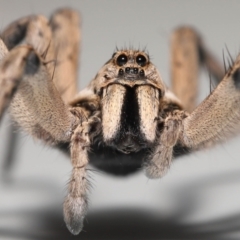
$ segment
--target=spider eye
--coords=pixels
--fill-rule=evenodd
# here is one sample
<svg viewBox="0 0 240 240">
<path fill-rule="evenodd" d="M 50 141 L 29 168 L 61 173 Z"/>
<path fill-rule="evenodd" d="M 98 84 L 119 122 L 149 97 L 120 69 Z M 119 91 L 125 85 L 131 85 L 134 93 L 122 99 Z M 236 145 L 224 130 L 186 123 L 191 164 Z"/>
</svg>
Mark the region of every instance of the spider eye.
<svg viewBox="0 0 240 240">
<path fill-rule="evenodd" d="M 138 55 L 136 58 L 136 61 L 138 65 L 142 66 L 142 67 L 146 65 L 147 61 L 146 57 L 142 55 Z"/>
<path fill-rule="evenodd" d="M 126 64 L 128 60 L 127 56 L 124 54 L 122 54 L 118 56 L 116 62 L 117 60 L 117 65 L 120 66 L 122 66 Z"/>
</svg>

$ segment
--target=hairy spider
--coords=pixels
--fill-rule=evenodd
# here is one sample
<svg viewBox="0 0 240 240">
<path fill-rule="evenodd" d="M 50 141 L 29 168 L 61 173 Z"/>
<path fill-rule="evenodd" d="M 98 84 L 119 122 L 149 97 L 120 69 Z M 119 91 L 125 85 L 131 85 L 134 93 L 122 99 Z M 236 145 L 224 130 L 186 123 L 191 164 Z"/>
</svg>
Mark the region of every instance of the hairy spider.
<svg viewBox="0 0 240 240">
<path fill-rule="evenodd" d="M 207 50 L 197 33 L 193 29 L 185 27 L 176 29 L 172 37 L 172 92 L 168 89 L 162 80 L 158 71 L 145 51 L 130 49 L 117 50 L 101 69 L 87 87 L 76 95 L 76 71 L 78 63 L 78 47 L 80 38 L 79 25 L 79 14 L 69 9 L 61 9 L 54 13 L 49 21 L 42 16 L 29 16 L 12 23 L 1 33 L 0 50 L 0 116 L 10 104 L 10 112 L 16 122 L 30 135 L 41 140 L 50 145 L 70 154 L 73 168 L 67 195 L 64 204 L 64 217 L 67 227 L 73 234 L 77 234 L 82 230 L 84 217 L 87 210 L 87 200 L 88 184 L 86 167 L 88 163 L 107 172 L 119 175 L 125 175 L 136 171 L 143 166 L 146 174 L 150 178 L 160 178 L 166 173 L 172 163 L 172 157 L 191 152 L 212 145 L 229 137 L 239 129 L 240 77 L 240 56 L 234 61 L 225 74 L 221 67 Z M 204 62 L 219 83 L 215 90 L 196 108 L 196 101 L 198 66 Z"/>
</svg>

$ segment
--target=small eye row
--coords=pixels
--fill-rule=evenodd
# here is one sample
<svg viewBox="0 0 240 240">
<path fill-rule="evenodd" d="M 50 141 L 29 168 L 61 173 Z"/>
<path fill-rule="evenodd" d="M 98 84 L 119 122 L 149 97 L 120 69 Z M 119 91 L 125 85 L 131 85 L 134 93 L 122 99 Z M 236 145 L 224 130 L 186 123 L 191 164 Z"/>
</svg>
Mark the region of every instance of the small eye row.
<svg viewBox="0 0 240 240">
<path fill-rule="evenodd" d="M 116 62 L 118 66 L 122 66 L 126 64 L 128 62 L 128 58 L 127 55 L 123 54 L 121 54 L 117 57 Z M 136 62 L 139 66 L 144 67 L 147 63 L 147 59 L 144 55 L 140 54 L 138 56 L 137 54 L 136 61 Z"/>
</svg>

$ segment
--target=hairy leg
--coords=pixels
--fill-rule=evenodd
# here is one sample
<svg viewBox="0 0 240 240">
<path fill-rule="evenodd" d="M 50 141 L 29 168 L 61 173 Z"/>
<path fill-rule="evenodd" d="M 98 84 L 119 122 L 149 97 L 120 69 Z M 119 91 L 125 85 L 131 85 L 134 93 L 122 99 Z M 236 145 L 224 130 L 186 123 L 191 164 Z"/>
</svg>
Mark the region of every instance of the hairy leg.
<svg viewBox="0 0 240 240">
<path fill-rule="evenodd" d="M 72 10 L 68 9 L 60 9 L 54 13 L 50 19 L 49 23 L 52 30 L 53 35 L 53 39 L 55 47 L 55 56 L 57 63 L 55 71 L 55 75 L 53 80 L 62 98 L 65 103 L 69 103 L 77 93 L 77 70 L 78 66 L 79 46 L 81 36 L 80 35 L 80 17 L 78 13 Z"/>
<path fill-rule="evenodd" d="M 180 138 L 182 144 L 193 149 L 198 149 L 210 146 L 220 141 L 224 141 L 226 139 L 239 133 L 240 129 L 240 56 L 238 56 L 235 62 L 232 67 L 230 67 L 225 76 L 214 91 L 186 118 L 183 120 L 183 124 L 181 133 Z"/>
<path fill-rule="evenodd" d="M 222 67 L 205 46 L 199 35 L 196 31 L 191 28 L 187 27 L 180 27 L 173 32 L 171 40 L 171 67 L 172 85 L 172 89 L 174 93 L 179 98 L 182 103 L 184 107 L 188 112 L 192 112 L 195 108 L 197 103 L 198 85 L 198 81 L 199 65 L 205 65 L 214 78 L 216 83 L 219 83 L 224 75 L 224 71 Z"/>
<path fill-rule="evenodd" d="M 37 53 L 43 57 L 46 61 L 53 60 L 54 56 L 54 44 L 52 40 L 52 32 L 49 26 L 48 21 L 44 16 L 40 15 L 30 15 L 32 16 L 25 17 L 15 21 L 8 26 L 6 28 L 0 35 L 3 41 L 9 50 L 10 50 L 19 45 L 29 45 L 33 47 Z"/>
<path fill-rule="evenodd" d="M 3 58 L 7 55 L 8 51 L 7 47 L 6 46 L 2 40 L 1 38 L 0 40 L 0 62 L 1 62 Z"/>
<path fill-rule="evenodd" d="M 56 143 L 62 141 L 69 141 L 73 130 L 76 126 L 75 117 L 70 112 L 67 106 L 63 102 L 52 81 L 45 63 L 37 53 L 29 46 L 20 46 L 11 50 L 3 59 L 0 66 L 0 85 L 1 89 L 0 102 L 0 116 L 2 116 L 3 112 L 13 98 L 10 111 L 16 122 L 26 131 L 33 136 L 41 139 L 49 143 Z"/>
<path fill-rule="evenodd" d="M 87 119 L 83 120 L 83 118 L 79 119 L 81 123 L 78 126 L 75 130 L 71 138 L 70 152 L 71 154 L 71 160 L 73 168 L 71 178 L 69 182 L 68 193 L 64 203 L 64 219 L 69 230 L 75 235 L 76 235 L 82 230 L 83 226 L 83 221 L 85 216 L 87 212 L 88 204 L 88 198 L 87 193 L 89 189 L 89 184 L 87 178 L 87 174 L 86 167 L 88 163 L 88 152 L 90 147 L 91 141 L 93 137 L 96 132 L 91 132 L 92 127 L 100 122 L 99 116 L 99 112 L 96 112 L 96 114 Z M 71 109 L 78 115 L 80 108 Z M 86 114 L 87 117 L 87 111 Z"/>
<path fill-rule="evenodd" d="M 77 76 L 78 60 L 80 36 L 80 17 L 78 13 L 70 9 L 60 9 L 54 13 L 49 21 L 44 16 L 38 15 L 33 15 L 19 19 L 8 26 L 0 35 L 9 50 L 20 44 L 24 44 L 31 45 L 46 62 L 53 62 L 47 65 L 49 72 L 53 77 L 53 81 L 64 102 L 67 103 L 77 94 Z"/>
<path fill-rule="evenodd" d="M 71 178 L 69 182 L 68 192 L 69 192 L 65 200 L 64 205 L 64 219 L 68 228 L 72 233 L 76 235 L 82 230 L 84 217 L 87 211 L 87 196 L 88 184 L 86 171 L 86 167 L 88 163 L 88 155 L 87 153 L 90 145 L 90 141 L 88 133 L 88 127 L 85 122 L 82 126 L 78 126 L 71 138 L 71 160 L 73 167 L 72 174 Z"/>
</svg>

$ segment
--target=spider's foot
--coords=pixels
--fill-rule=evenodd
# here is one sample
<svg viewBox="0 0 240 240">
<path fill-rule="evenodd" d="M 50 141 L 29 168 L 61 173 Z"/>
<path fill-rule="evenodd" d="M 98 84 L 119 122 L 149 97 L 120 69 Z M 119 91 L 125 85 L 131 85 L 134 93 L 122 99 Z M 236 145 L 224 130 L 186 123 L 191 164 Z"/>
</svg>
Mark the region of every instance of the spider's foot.
<svg viewBox="0 0 240 240">
<path fill-rule="evenodd" d="M 148 178 L 153 179 L 161 178 L 166 175 L 166 172 L 167 174 L 169 167 L 170 169 L 170 166 L 158 165 L 152 162 L 145 165 L 145 167 L 144 172 L 145 170 L 145 174 Z"/>
<path fill-rule="evenodd" d="M 75 198 L 69 195 L 68 195 L 64 203 L 64 220 L 68 229 L 72 234 L 76 235 L 80 233 L 83 227 L 83 222 L 85 215 L 87 211 L 87 202 L 86 198 L 80 197 Z"/>
<path fill-rule="evenodd" d="M 152 155 L 149 160 L 145 163 L 145 173 L 148 178 L 153 179 L 160 178 L 164 176 L 168 171 L 169 167 L 170 168 L 172 160 L 172 150 L 171 146 L 170 148 L 163 145 L 159 145 L 152 154 Z"/>
</svg>

